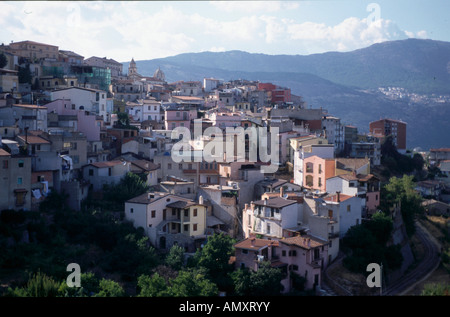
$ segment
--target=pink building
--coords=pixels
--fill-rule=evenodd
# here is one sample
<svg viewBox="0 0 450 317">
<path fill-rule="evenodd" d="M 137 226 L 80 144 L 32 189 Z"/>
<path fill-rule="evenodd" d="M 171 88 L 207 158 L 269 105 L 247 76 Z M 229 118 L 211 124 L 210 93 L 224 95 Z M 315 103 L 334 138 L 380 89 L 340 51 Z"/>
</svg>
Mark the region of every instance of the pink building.
<svg viewBox="0 0 450 317">
<path fill-rule="evenodd" d="M 191 124 L 192 120 L 197 119 L 197 110 L 193 108 L 173 106 L 171 106 L 165 109 L 165 130 L 172 130 L 178 127 L 185 127 L 189 129 L 191 128 Z"/>
<path fill-rule="evenodd" d="M 235 249 L 235 268 L 248 268 L 257 271 L 262 262 L 269 262 L 271 266 L 282 270 L 284 277 L 281 282 L 284 287 L 283 293 L 292 291 L 292 279 L 291 277 L 294 273 L 306 279 L 305 289 L 312 289 L 321 285 L 322 279 L 322 271 L 328 264 L 328 242 L 311 236 L 296 236 L 279 240 L 272 240 L 252 238 L 248 238 L 234 245 Z"/>
<path fill-rule="evenodd" d="M 98 118 L 95 113 L 91 114 L 84 110 L 77 110 L 75 106 L 70 99 L 58 99 L 46 104 L 48 114 L 49 113 L 56 113 L 60 116 L 77 116 L 77 123 L 73 130 L 74 131 L 82 132 L 86 137 L 88 141 L 100 141 L 100 131 L 103 124 L 102 119 Z"/>
</svg>

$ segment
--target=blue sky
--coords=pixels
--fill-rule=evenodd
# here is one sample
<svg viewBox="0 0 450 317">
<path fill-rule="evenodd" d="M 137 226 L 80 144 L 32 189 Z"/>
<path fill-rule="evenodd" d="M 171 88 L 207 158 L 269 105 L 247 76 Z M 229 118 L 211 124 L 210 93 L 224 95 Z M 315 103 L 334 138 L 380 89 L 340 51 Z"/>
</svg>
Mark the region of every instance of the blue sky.
<svg viewBox="0 0 450 317">
<path fill-rule="evenodd" d="M 256 53 L 275 54 L 310 54 L 331 51 L 348 51 L 369 46 L 375 43 L 412 37 L 450 41 L 450 1 L 398 0 L 383 1 L 347 0 L 335 0 L 291 1 L 110 1 L 103 2 L 89 1 L 48 1 L 0 2 L 0 41 L 6 44 L 12 41 L 31 40 L 57 45 L 62 49 L 74 51 L 86 57 L 95 56 L 104 56 L 123 62 L 128 61 L 133 57 L 137 60 L 165 57 L 188 52 L 240 50 Z"/>
</svg>

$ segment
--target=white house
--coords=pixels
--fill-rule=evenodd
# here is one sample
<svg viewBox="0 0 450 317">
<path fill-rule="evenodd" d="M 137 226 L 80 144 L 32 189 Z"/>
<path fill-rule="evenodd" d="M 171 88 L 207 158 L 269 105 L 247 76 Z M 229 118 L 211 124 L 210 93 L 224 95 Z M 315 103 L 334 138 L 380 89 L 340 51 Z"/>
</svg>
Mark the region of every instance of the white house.
<svg viewBox="0 0 450 317">
<path fill-rule="evenodd" d="M 94 191 L 102 190 L 104 184 L 115 184 L 119 183 L 122 178 L 130 171 L 130 162 L 116 160 L 114 161 L 95 162 L 87 165 L 83 166 L 83 178 L 89 181 Z"/>
<path fill-rule="evenodd" d="M 176 244 L 192 250 L 192 243 L 197 239 L 201 239 L 205 238 L 206 222 L 206 207 L 201 199 L 197 202 L 187 198 L 165 192 L 149 192 L 133 198 L 125 202 L 125 218 L 131 222 L 136 229 L 142 226 L 152 245 L 158 248 L 167 249 Z"/>
<path fill-rule="evenodd" d="M 339 118 L 327 115 L 322 118 L 322 128 L 325 132 L 327 140 L 332 144 L 334 144 L 336 153 L 341 152 L 344 148 L 344 125 L 342 125 Z"/>
<path fill-rule="evenodd" d="M 243 210 L 242 220 L 244 236 L 247 238 L 253 235 L 258 234 L 266 238 L 272 238 L 279 239 L 288 236 L 286 230 L 297 226 L 298 211 L 297 202 L 293 200 L 286 199 L 282 197 L 277 197 L 269 199 L 265 199 L 253 202 Z"/>
<path fill-rule="evenodd" d="M 102 116 L 104 122 L 110 122 L 110 116 L 111 114 L 107 112 L 107 92 L 102 90 L 91 89 L 79 87 L 70 87 L 57 90 L 51 92 L 51 100 L 53 101 L 59 99 L 70 99 L 72 103 L 71 106 L 73 110 L 83 110 L 95 113 L 100 116 Z"/>
<path fill-rule="evenodd" d="M 338 213 L 339 235 L 340 238 L 343 238 L 347 232 L 352 226 L 361 224 L 362 212 L 361 206 L 363 205 L 364 201 L 363 199 L 356 196 L 351 196 L 343 194 L 337 193 L 333 193 L 335 194 L 330 194 L 323 198 L 325 204 L 321 207 L 326 209 L 331 210 L 332 206 L 335 206 Z"/>
</svg>

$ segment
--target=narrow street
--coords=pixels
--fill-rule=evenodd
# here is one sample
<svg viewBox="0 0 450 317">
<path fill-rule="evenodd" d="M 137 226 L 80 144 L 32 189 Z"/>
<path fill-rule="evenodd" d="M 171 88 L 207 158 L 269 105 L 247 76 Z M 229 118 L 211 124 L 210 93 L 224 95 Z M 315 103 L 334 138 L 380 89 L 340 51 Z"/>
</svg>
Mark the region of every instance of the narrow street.
<svg viewBox="0 0 450 317">
<path fill-rule="evenodd" d="M 433 240 L 433 238 L 426 229 L 416 222 L 416 232 L 418 237 L 423 244 L 425 251 L 424 258 L 414 269 L 409 272 L 400 280 L 386 287 L 383 291 L 383 296 L 402 295 L 406 293 L 406 291 L 425 278 L 437 268 L 440 262 L 439 249 L 438 245 Z"/>
<path fill-rule="evenodd" d="M 423 245 L 425 253 L 421 262 L 417 264 L 417 266 L 407 273 L 400 279 L 389 285 L 383 285 L 382 292 L 382 296 L 398 296 L 405 295 L 412 287 L 426 278 L 439 266 L 440 260 L 438 244 L 425 228 L 416 222 L 416 233 Z M 338 258 L 325 272 L 325 281 L 323 287 L 323 296 L 357 296 L 360 294 L 353 294 L 347 289 L 339 285 L 336 278 L 327 273 L 331 267 L 342 265 L 342 253 Z M 339 292 L 339 294 L 336 293 L 331 286 L 334 286 Z"/>
</svg>

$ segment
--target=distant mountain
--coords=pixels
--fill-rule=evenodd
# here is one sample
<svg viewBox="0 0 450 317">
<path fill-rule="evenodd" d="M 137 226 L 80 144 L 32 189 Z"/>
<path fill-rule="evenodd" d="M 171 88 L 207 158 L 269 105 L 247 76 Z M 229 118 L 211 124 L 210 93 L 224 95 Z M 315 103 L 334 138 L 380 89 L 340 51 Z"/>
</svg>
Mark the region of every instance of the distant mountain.
<svg viewBox="0 0 450 317">
<path fill-rule="evenodd" d="M 422 147 L 425 151 L 431 147 L 450 147 L 450 123 L 450 104 L 439 102 L 411 103 L 407 100 L 391 100 L 376 90 L 380 87 L 402 87 L 412 93 L 425 94 L 450 95 L 450 43 L 430 40 L 409 39 L 375 44 L 369 47 L 345 53 L 332 52 L 309 55 L 277 55 L 255 54 L 239 51 L 190 53 L 182 54 L 165 58 L 142 61 L 136 61 L 140 74 L 151 76 L 158 67 L 163 70 L 169 83 L 180 80 L 195 80 L 202 81 L 206 76 L 225 80 L 238 79 L 259 80 L 263 82 L 270 82 L 291 88 L 293 94 L 304 96 L 305 101 L 314 108 L 322 107 L 340 118 L 346 123 L 356 125 L 361 132 L 368 131 L 368 123 L 383 117 L 402 119 L 408 123 L 408 147 Z M 124 69 L 128 68 L 128 63 L 124 63 Z"/>
</svg>

